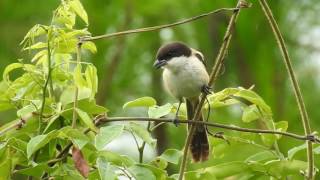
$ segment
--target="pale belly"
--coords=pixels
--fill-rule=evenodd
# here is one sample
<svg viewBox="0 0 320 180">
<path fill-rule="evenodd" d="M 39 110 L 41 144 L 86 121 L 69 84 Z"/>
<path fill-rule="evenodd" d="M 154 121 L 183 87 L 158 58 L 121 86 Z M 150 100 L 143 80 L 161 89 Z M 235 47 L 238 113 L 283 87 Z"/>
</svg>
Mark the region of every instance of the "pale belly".
<svg viewBox="0 0 320 180">
<path fill-rule="evenodd" d="M 183 98 L 190 98 L 199 96 L 201 92 L 201 89 L 203 86 L 208 84 L 209 77 L 204 67 L 188 67 L 184 68 L 180 71 L 173 72 L 167 69 L 164 70 L 163 75 L 164 85 L 167 91 L 175 97 L 179 99 Z"/>
</svg>

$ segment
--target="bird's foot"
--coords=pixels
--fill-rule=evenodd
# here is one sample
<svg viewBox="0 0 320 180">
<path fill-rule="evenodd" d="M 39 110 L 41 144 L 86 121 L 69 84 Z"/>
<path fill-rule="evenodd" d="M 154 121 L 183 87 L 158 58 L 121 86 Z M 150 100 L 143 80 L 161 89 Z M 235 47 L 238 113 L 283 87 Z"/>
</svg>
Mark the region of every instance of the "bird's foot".
<svg viewBox="0 0 320 180">
<path fill-rule="evenodd" d="M 207 95 L 212 93 L 211 90 L 212 88 L 207 85 L 203 85 L 201 88 L 201 92 Z"/>
<path fill-rule="evenodd" d="M 214 134 L 213 137 L 224 140 L 226 142 L 229 144 L 230 144 L 229 140 L 225 138 L 224 133 L 225 132 L 218 132 Z"/>
</svg>

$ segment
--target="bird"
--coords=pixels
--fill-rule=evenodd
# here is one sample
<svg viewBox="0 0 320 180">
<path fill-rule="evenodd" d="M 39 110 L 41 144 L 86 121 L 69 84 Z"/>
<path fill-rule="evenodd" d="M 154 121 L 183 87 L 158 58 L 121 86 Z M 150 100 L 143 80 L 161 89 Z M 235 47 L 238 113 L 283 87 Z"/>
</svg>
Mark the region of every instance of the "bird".
<svg viewBox="0 0 320 180">
<path fill-rule="evenodd" d="M 194 49 L 189 47 L 184 42 L 171 42 L 161 46 L 158 50 L 156 56 L 156 60 L 153 65 L 157 69 L 163 69 L 162 75 L 163 83 L 165 90 L 179 101 L 179 103 L 173 123 L 178 127 L 178 112 L 184 99 L 186 106 L 188 119 L 193 119 L 195 112 L 195 110 L 199 102 L 199 96 L 201 93 L 210 94 L 212 89 L 208 86 L 209 80 L 209 76 L 206 70 L 204 58 L 202 53 Z M 195 124 L 196 128 L 191 140 L 190 149 L 193 161 L 198 162 L 207 161 L 209 154 L 209 142 L 206 128 L 205 125 Z M 204 118 L 202 116 L 198 119 L 202 122 Z"/>
</svg>

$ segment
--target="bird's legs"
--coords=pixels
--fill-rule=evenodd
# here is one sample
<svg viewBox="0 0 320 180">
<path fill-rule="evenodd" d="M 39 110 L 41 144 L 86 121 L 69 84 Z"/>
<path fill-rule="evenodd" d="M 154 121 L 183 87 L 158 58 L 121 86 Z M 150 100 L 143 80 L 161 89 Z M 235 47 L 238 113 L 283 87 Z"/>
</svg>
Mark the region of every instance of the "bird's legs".
<svg viewBox="0 0 320 180">
<path fill-rule="evenodd" d="M 179 121 L 178 117 L 181 104 L 182 104 L 182 100 L 179 100 L 179 104 L 174 118 L 173 121 L 174 124 L 177 128 L 179 124 L 178 120 Z"/>
</svg>

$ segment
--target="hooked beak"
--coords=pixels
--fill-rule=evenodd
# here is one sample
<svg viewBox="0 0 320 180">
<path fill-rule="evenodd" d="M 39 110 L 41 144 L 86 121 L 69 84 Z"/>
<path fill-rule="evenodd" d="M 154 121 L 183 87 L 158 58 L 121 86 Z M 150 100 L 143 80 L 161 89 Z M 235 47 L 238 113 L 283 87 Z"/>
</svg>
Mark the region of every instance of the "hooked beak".
<svg viewBox="0 0 320 180">
<path fill-rule="evenodd" d="M 152 65 L 157 69 L 158 69 L 167 64 L 166 60 L 156 60 L 154 64 Z"/>
</svg>

